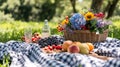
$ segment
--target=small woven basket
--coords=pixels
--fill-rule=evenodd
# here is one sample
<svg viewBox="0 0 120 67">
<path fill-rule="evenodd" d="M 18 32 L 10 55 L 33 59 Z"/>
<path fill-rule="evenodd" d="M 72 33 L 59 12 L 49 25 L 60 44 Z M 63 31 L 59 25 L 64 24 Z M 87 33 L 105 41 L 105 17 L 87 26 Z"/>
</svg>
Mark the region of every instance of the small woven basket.
<svg viewBox="0 0 120 67">
<path fill-rule="evenodd" d="M 73 31 L 71 34 L 69 31 L 64 31 L 64 36 L 65 40 L 79 41 L 82 42 L 100 42 L 106 40 L 106 39 L 108 35 L 108 30 L 103 31 L 103 33 L 101 34 L 96 34 L 96 32 L 91 32 L 88 30 L 75 30 L 77 31 Z"/>
</svg>

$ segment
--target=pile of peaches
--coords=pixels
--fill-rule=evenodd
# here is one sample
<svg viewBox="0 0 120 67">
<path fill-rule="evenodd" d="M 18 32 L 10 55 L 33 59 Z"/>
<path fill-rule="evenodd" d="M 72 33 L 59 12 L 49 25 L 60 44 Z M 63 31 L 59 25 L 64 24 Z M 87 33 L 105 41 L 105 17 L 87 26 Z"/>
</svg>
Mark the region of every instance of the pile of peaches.
<svg viewBox="0 0 120 67">
<path fill-rule="evenodd" d="M 74 42 L 70 40 L 66 40 L 68 41 L 64 41 L 63 44 L 59 45 L 54 46 L 56 45 L 48 46 L 44 47 L 43 50 L 44 52 L 49 53 L 60 52 L 64 52 L 75 53 L 88 54 L 92 51 L 93 51 L 94 47 L 92 43 L 86 43 Z"/>
</svg>

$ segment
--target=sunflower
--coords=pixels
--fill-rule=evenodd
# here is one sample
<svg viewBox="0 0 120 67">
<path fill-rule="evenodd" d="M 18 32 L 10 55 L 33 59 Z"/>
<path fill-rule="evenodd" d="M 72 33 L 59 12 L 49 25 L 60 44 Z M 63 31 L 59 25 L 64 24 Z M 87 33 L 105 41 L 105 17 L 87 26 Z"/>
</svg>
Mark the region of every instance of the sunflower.
<svg viewBox="0 0 120 67">
<path fill-rule="evenodd" d="M 91 12 L 87 12 L 84 16 L 87 21 L 94 19 L 94 14 Z"/>
</svg>

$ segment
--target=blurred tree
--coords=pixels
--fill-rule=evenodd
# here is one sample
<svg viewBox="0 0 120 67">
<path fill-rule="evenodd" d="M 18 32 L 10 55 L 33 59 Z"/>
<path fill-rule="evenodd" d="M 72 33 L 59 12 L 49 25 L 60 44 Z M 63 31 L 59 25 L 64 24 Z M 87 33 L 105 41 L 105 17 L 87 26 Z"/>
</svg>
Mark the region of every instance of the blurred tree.
<svg viewBox="0 0 120 67">
<path fill-rule="evenodd" d="M 12 17 L 16 19 L 15 20 L 31 21 L 43 21 L 44 19 L 48 19 L 49 20 L 53 18 L 53 17 L 56 13 L 56 9 L 58 5 L 61 5 L 59 4 L 61 0 L 6 0 L 6 2 L 3 1 L 5 0 L 0 0 L 2 2 L 0 8 L 1 11 L 4 11 L 5 14 L 10 14 L 8 13 L 12 14 Z"/>
<path fill-rule="evenodd" d="M 0 22 L 4 22 L 7 21 L 11 22 L 15 20 L 13 19 L 11 14 L 3 14 L 5 13 L 0 11 Z"/>
<path fill-rule="evenodd" d="M 12 14 L 12 17 L 16 19 L 14 20 L 18 20 L 29 21 L 29 16 L 31 15 L 32 5 L 31 6 L 30 1 L 24 0 L 6 0 L 8 1 L 1 6 L 2 7 L 1 10 L 4 11 L 5 14 Z"/>
<path fill-rule="evenodd" d="M 5 2 L 8 0 L 0 0 L 0 6 Z"/>
<path fill-rule="evenodd" d="M 66 15 L 71 15 L 71 13 L 76 13 L 77 11 L 81 11 L 82 8 L 85 6 L 85 7 L 90 8 L 90 0 L 84 0 L 84 1 L 82 1 L 81 3 L 78 2 L 78 0 L 0 0 L 0 11 L 3 11 L 5 14 L 11 14 L 13 18 L 16 20 L 23 20 L 23 21 L 43 21 L 44 19 L 48 19 L 48 20 L 55 19 L 56 21 L 60 21 L 61 19 L 64 19 L 64 18 Z M 111 13 L 112 10 L 109 10 L 109 9 L 112 9 L 112 8 L 110 8 L 110 5 L 107 3 L 109 0 L 104 0 L 106 3 L 103 2 L 103 0 L 91 0 L 92 4 L 91 4 L 91 7 L 94 11 L 98 12 L 104 9 L 107 9 L 107 11 L 105 11 L 106 15 L 108 13 L 108 10 L 109 10 L 109 14 L 113 14 Z M 109 9 L 106 7 L 106 4 L 108 4 L 109 5 Z M 110 0 L 112 4 L 113 3 L 113 1 L 116 1 L 116 0 Z M 116 12 L 119 12 L 120 8 L 117 7 L 118 10 Z M 106 7 L 106 8 L 103 7 Z M 111 7 L 113 7 L 111 6 Z M 114 9 L 113 10 L 114 10 Z M 116 10 L 116 9 L 115 10 Z"/>
<path fill-rule="evenodd" d="M 91 9 L 96 12 L 99 12 L 101 9 L 102 3 L 103 5 L 103 0 L 92 0 Z"/>
<path fill-rule="evenodd" d="M 29 0 L 24 6 L 24 0 L 20 0 L 20 6 L 18 8 L 19 13 L 17 15 L 16 19 L 19 20 L 21 19 L 25 21 L 29 21 L 29 17 L 31 14 L 32 9 L 32 5 L 31 5 Z"/>
<path fill-rule="evenodd" d="M 120 0 L 117 4 L 116 8 L 114 12 L 113 16 L 117 16 L 115 15 L 120 16 Z"/>
<path fill-rule="evenodd" d="M 43 4 L 42 4 L 41 8 L 41 12 L 39 13 L 40 17 L 39 19 L 43 20 L 42 21 L 46 19 L 50 20 L 50 19 L 54 18 L 53 17 L 56 13 L 57 4 L 61 1 L 59 0 L 55 0 L 55 2 L 53 3 L 49 0 L 48 0 Z"/>
<path fill-rule="evenodd" d="M 109 0 L 107 5 L 105 9 L 104 8 L 104 13 L 108 12 L 106 13 L 109 13 L 107 15 L 107 19 L 111 17 L 112 16 L 114 12 L 116 7 L 119 0 L 111 0 L 113 1 Z"/>
<path fill-rule="evenodd" d="M 73 10 L 73 13 L 76 13 L 77 12 L 76 7 L 76 0 L 70 0 Z"/>
</svg>

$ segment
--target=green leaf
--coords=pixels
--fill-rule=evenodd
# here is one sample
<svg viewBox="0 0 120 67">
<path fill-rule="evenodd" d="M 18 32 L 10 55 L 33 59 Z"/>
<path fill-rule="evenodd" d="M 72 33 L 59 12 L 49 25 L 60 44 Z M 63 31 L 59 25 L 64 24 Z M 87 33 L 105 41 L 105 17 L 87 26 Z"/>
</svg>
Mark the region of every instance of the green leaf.
<svg viewBox="0 0 120 67">
<path fill-rule="evenodd" d="M 98 28 L 100 34 L 103 33 L 104 29 L 103 31 L 103 28 Z"/>
</svg>

